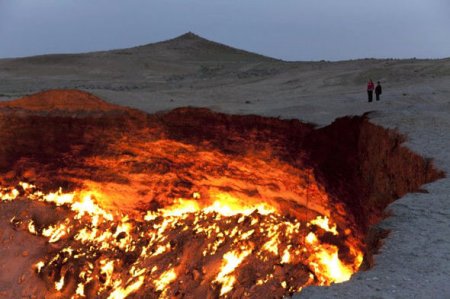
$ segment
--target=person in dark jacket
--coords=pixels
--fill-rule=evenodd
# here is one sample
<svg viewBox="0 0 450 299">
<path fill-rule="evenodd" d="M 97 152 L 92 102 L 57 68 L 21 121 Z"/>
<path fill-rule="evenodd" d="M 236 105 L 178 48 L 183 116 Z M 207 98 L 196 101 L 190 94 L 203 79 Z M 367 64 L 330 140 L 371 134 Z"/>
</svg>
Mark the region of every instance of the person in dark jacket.
<svg viewBox="0 0 450 299">
<path fill-rule="evenodd" d="M 378 101 L 380 100 L 380 96 L 382 93 L 382 88 L 379 80 L 377 83 L 377 85 L 375 89 L 376 100 Z"/>
<path fill-rule="evenodd" d="M 368 81 L 367 88 L 368 98 L 368 102 L 372 102 L 373 97 L 374 85 L 373 81 L 371 79 Z"/>
</svg>

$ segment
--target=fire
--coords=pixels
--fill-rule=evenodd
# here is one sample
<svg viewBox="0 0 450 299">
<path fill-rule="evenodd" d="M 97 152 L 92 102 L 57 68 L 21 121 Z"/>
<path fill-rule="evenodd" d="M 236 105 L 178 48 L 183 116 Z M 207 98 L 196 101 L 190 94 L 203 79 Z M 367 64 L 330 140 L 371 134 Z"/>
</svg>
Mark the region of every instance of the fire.
<svg viewBox="0 0 450 299">
<path fill-rule="evenodd" d="M 174 200 L 172 205 L 152 211 L 146 211 L 139 217 L 105 209 L 101 205 L 104 196 L 100 192 L 83 190 L 65 193 L 61 190 L 53 193 L 44 194 L 31 184 L 21 183 L 22 192 L 14 188 L 0 188 L 1 201 L 7 203 L 17 200 L 37 201 L 64 208 L 72 216 L 47 226 L 39 226 L 32 219 L 27 222 L 26 229 L 32 234 L 45 237 L 49 243 L 59 244 L 62 249 L 36 262 L 36 273 L 53 277 L 53 290 L 78 298 L 97 296 L 111 298 L 125 298 L 133 294 L 138 295 L 147 292 L 156 292 L 162 297 L 173 297 L 175 290 L 189 290 L 189 286 L 183 283 L 187 279 L 191 281 L 188 285 L 196 286 L 199 297 L 209 291 L 203 286 L 211 284 L 219 296 L 227 296 L 242 284 L 250 284 L 242 294 L 264 294 L 265 286 L 274 284 L 282 289 L 284 294 L 290 294 L 309 284 L 327 285 L 348 280 L 359 267 L 362 257 L 360 249 L 347 240 L 348 251 L 345 261 L 339 259 L 339 245 L 321 241 L 320 234 L 330 233 L 336 236 L 347 236 L 329 217 L 319 216 L 307 222 L 282 216 L 276 208 L 266 203 L 255 203 L 244 201 L 229 193 L 212 191 L 204 201 L 201 192 L 194 192 L 191 199 L 179 198 Z M 255 274 L 253 282 L 242 277 L 247 272 Z M 307 267 L 308 271 L 301 274 L 295 274 L 299 267 Z M 21 222 L 18 217 L 12 222 Z"/>
<path fill-rule="evenodd" d="M 330 227 L 330 222 L 328 218 L 329 217 L 325 217 L 319 216 L 317 218 L 312 220 L 309 224 L 312 225 L 316 225 L 328 232 L 330 232 L 334 235 L 338 235 L 337 228 L 336 224 Z"/>
<path fill-rule="evenodd" d="M 204 209 L 204 212 L 208 213 L 215 212 L 221 215 L 226 216 L 232 216 L 240 214 L 245 215 L 249 215 L 257 210 L 259 214 L 266 215 L 274 212 L 275 210 L 266 204 L 263 203 L 251 205 L 246 205 L 242 203 L 239 199 L 229 194 L 225 193 L 219 193 L 211 196 L 215 199 L 212 205 Z"/>
<path fill-rule="evenodd" d="M 36 263 L 35 268 L 36 266 L 36 270 L 39 274 L 40 273 L 42 269 L 45 265 L 46 264 L 42 261 L 40 261 Z"/>
<path fill-rule="evenodd" d="M 275 209 L 264 203 L 252 204 L 246 204 L 230 194 L 226 193 L 214 193 L 210 195 L 213 204 L 202 206 L 199 201 L 201 197 L 200 193 L 196 192 L 192 195 L 194 199 L 188 199 L 178 198 L 170 207 L 162 209 L 161 211 L 164 217 L 175 216 L 179 217 L 185 214 L 202 211 L 205 213 L 216 213 L 226 217 L 237 215 L 249 215 L 257 210 L 259 214 L 266 215 L 275 212 Z M 148 220 L 153 216 L 150 212 L 147 216 Z"/>
<path fill-rule="evenodd" d="M 64 286 L 64 277 L 61 277 L 61 279 L 59 281 L 55 282 L 55 288 L 57 291 L 61 291 Z"/>
<path fill-rule="evenodd" d="M 223 255 L 224 263 L 219 273 L 214 281 L 219 283 L 223 286 L 221 288 L 220 295 L 222 296 L 232 290 L 234 284 L 236 280 L 235 276 L 230 275 L 242 262 L 252 251 L 250 250 L 245 250 L 239 253 L 233 252 L 228 252 Z"/>
<path fill-rule="evenodd" d="M 281 259 L 281 263 L 285 264 L 289 263 L 290 259 L 290 254 L 289 250 L 291 246 L 290 244 L 285 250 L 283 254 Z"/>
<path fill-rule="evenodd" d="M 6 202 L 7 201 L 11 201 L 16 199 L 19 195 L 20 194 L 18 190 L 17 189 L 7 190 L 9 189 L 5 189 L 1 190 L 0 188 L 0 196 L 1 200 Z"/>
<path fill-rule="evenodd" d="M 174 205 L 169 208 L 163 210 L 162 213 L 165 217 L 171 216 L 174 217 L 179 217 L 187 213 L 192 213 L 196 212 L 200 210 L 200 207 L 197 201 L 193 200 L 186 200 L 179 198 Z"/>
<path fill-rule="evenodd" d="M 159 291 L 163 291 L 170 283 L 176 279 L 176 274 L 174 269 L 169 269 L 160 276 L 155 282 L 156 290 Z"/>
<path fill-rule="evenodd" d="M 337 283 L 343 282 L 349 280 L 354 271 L 351 266 L 349 267 L 340 261 L 338 255 L 338 248 L 335 246 L 327 244 L 325 245 L 321 243 L 313 232 L 310 232 L 306 238 L 306 243 L 312 246 L 315 253 L 309 257 L 310 265 L 316 270 L 315 272 L 320 284 L 325 285 L 329 284 L 330 282 Z M 362 255 L 359 251 L 354 259 L 358 263 L 362 262 Z"/>
<path fill-rule="evenodd" d="M 108 297 L 108 299 L 121 299 L 125 298 L 137 290 L 141 287 L 144 281 L 144 277 L 139 277 L 136 281 L 129 285 L 124 288 L 120 286 L 117 287 Z M 120 285 L 121 282 L 119 280 L 118 284 Z"/>
</svg>

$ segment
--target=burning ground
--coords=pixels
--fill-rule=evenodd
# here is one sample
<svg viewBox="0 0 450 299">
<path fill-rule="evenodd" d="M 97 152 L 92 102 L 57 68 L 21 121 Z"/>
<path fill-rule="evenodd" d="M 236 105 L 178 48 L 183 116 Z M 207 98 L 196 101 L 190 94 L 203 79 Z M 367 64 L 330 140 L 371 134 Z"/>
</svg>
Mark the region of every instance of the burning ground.
<svg viewBox="0 0 450 299">
<path fill-rule="evenodd" d="M 52 297 L 94 298 L 153 297 L 283 297 L 310 285 L 326 285 L 347 280 L 361 267 L 370 266 L 373 240 L 370 226 L 380 220 L 386 205 L 407 192 L 418 190 L 420 185 L 442 176 L 430 163 L 401 146 L 403 139 L 400 135 L 369 123 L 365 117 L 342 118 L 322 130 L 304 123 L 256 116 L 237 116 L 215 113 L 205 109 L 183 108 L 166 113 L 150 115 L 134 110 L 109 104 L 87 93 L 70 90 L 59 90 L 41 93 L 18 100 L 0 104 L 1 231 L 3 259 L 16 259 L 4 264 L 2 273 L 17 273 L 16 277 L 2 274 L 0 289 L 7 298 L 25 294 Z M 31 249 L 18 243 L 15 238 L 35 243 Z M 8 286 L 19 282 L 19 290 Z"/>
</svg>

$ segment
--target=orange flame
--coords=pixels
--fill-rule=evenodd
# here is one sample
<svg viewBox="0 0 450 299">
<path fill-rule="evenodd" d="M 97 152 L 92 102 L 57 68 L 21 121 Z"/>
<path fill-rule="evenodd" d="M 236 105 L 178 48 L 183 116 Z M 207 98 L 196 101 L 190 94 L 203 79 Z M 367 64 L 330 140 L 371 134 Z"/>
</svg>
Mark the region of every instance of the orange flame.
<svg viewBox="0 0 450 299">
<path fill-rule="evenodd" d="M 352 264 L 339 260 L 339 248 L 332 244 L 322 243 L 317 235 L 311 231 L 301 239 L 301 234 L 311 226 L 315 226 L 334 235 L 339 236 L 339 229 L 328 217 L 319 216 L 305 224 L 295 220 L 289 220 L 280 215 L 277 209 L 265 203 L 242 202 L 231 194 L 214 192 L 208 196 L 208 201 L 201 200 L 200 192 L 193 193 L 192 199 L 178 198 L 172 205 L 152 212 L 147 212 L 142 223 L 131 220 L 129 216 L 117 212 L 113 213 L 102 208 L 96 200 L 103 198 L 99 192 L 76 191 L 71 193 L 65 193 L 60 190 L 54 193 L 44 194 L 31 184 L 21 183 L 21 187 L 25 190 L 25 199 L 48 202 L 57 206 L 68 206 L 74 214 L 73 219 L 67 219 L 44 228 L 37 228 L 32 220 L 28 222 L 28 229 L 30 233 L 46 237 L 49 243 L 63 242 L 64 238 L 72 236 L 71 242 L 80 242 L 81 247 L 65 247 L 52 258 L 37 262 L 35 266 L 39 274 L 52 264 L 74 260 L 87 260 L 77 276 L 76 288 L 73 295 L 85 297 L 86 286 L 96 279 L 96 271 L 103 277 L 97 295 L 103 294 L 111 298 L 124 298 L 138 291 L 145 285 L 150 285 L 164 297 L 169 297 L 170 286 L 177 280 L 176 265 L 171 263 L 161 267 L 151 263 L 174 254 L 169 238 L 171 231 L 176 230 L 180 233 L 190 230 L 196 235 L 201 235 L 206 240 L 210 240 L 201 252 L 204 261 L 221 256 L 222 262 L 211 281 L 220 286 L 220 296 L 224 296 L 230 292 L 238 282 L 237 274 L 246 262 L 266 262 L 275 258 L 282 265 L 295 265 L 306 253 L 309 265 L 318 284 L 325 285 L 346 281 L 357 271 L 362 260 L 361 251 L 355 246 L 349 246 L 349 257 L 345 260 L 353 260 Z M 134 252 L 136 260 L 124 274 L 121 259 L 115 256 L 120 252 Z M 0 188 L 0 197 L 3 202 L 9 202 L 20 198 L 20 192 L 15 189 Z M 304 285 L 291 286 L 289 281 L 283 280 L 277 284 L 289 292 L 299 291 Z M 265 274 L 256 280 L 256 286 L 262 286 L 275 278 L 272 274 Z M 54 282 L 54 288 L 58 291 L 64 291 L 65 276 L 60 274 L 60 279 Z M 99 261 L 90 261 L 90 257 L 101 252 L 106 252 Z M 302 239 L 305 243 L 303 247 L 298 247 Z M 227 222 L 236 224 L 222 227 Z M 143 231 L 140 227 L 147 227 Z M 309 279 L 307 284 L 313 283 Z"/>
</svg>

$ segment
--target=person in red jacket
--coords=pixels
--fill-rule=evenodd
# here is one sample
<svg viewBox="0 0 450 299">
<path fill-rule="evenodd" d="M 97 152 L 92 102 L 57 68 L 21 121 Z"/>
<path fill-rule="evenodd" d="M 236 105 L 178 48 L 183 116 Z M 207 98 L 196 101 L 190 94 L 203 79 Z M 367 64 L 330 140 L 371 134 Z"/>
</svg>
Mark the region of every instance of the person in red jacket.
<svg viewBox="0 0 450 299">
<path fill-rule="evenodd" d="M 373 82 L 370 78 L 367 85 L 368 101 L 368 102 L 372 102 L 373 96 L 373 92 L 375 87 Z"/>
</svg>

